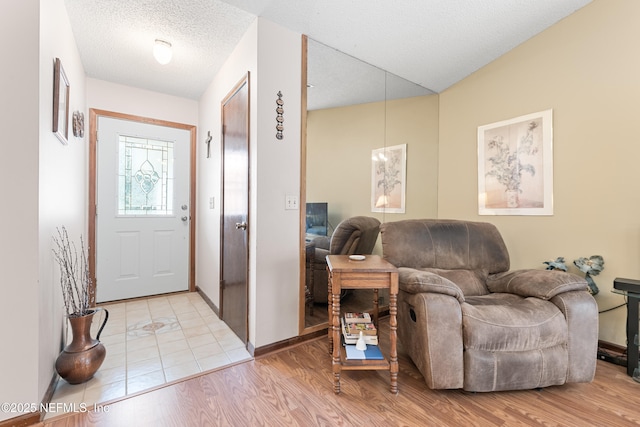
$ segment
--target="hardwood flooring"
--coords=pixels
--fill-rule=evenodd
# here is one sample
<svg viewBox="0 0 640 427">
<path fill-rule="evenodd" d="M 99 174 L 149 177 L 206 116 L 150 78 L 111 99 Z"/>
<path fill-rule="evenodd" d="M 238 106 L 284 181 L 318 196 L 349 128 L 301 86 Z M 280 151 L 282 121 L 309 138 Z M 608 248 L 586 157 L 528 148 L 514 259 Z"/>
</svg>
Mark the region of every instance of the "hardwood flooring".
<svg viewBox="0 0 640 427">
<path fill-rule="evenodd" d="M 429 390 L 420 374 L 399 345 L 399 392 L 396 396 L 389 391 L 389 374 L 385 372 L 353 371 L 343 372 L 341 378 L 342 393 L 335 396 L 327 338 L 321 337 L 247 362 L 196 377 L 143 394 L 109 404 L 100 412 L 77 413 L 48 420 L 42 425 L 53 427 L 100 426 L 385 426 L 640 426 L 640 385 L 627 376 L 623 367 L 598 360 L 596 379 L 590 384 L 573 384 L 528 391 L 485 393 L 469 393 L 458 390 Z M 382 348 L 386 349 L 384 339 L 389 320 L 383 319 L 380 325 Z"/>
</svg>

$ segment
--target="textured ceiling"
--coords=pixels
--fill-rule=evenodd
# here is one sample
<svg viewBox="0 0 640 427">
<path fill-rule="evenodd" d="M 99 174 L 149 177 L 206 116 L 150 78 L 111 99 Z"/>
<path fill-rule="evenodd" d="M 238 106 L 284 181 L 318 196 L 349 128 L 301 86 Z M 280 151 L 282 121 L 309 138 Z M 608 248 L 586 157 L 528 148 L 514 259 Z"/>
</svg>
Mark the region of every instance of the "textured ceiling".
<svg viewBox="0 0 640 427">
<path fill-rule="evenodd" d="M 64 0 L 83 65 L 88 76 L 100 79 L 187 98 L 198 99 L 231 53 L 256 16 L 219 0 Z M 153 45 L 156 38 L 168 41 L 173 45 L 173 59 L 168 65 L 159 65 L 152 56 Z"/>
<path fill-rule="evenodd" d="M 585 5 L 592 0 L 238 0 L 65 0 L 67 9 L 82 61 L 88 76 L 109 81 L 194 99 L 199 98 L 245 32 L 258 15 L 294 31 L 309 35 L 312 39 L 436 92 L 440 92 Z M 156 63 L 151 54 L 153 42 L 157 37 L 173 43 L 174 55 L 171 63 L 163 66 Z M 341 69 L 340 61 L 350 61 L 319 45 L 318 51 L 327 52 L 327 58 L 317 61 L 316 72 L 321 75 L 324 66 L 327 75 Z"/>
</svg>

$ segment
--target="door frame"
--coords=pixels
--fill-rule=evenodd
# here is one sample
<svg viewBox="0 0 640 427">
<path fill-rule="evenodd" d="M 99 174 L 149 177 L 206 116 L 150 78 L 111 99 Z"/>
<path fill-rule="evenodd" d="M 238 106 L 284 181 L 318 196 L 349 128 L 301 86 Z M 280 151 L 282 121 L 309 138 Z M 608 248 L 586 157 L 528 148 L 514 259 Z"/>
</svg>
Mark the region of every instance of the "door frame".
<svg viewBox="0 0 640 427">
<path fill-rule="evenodd" d="M 220 184 L 221 182 L 220 215 L 220 249 L 219 253 L 220 257 L 219 262 L 219 317 L 224 320 L 223 304 L 224 296 L 223 281 L 224 273 L 223 269 L 224 263 L 224 199 L 225 186 L 224 175 L 225 169 L 224 146 L 224 105 L 231 99 L 246 85 L 247 87 L 247 121 L 246 125 L 247 139 L 248 184 L 247 193 L 247 218 L 248 230 L 246 231 L 247 249 L 246 259 L 247 267 L 246 275 L 247 291 L 246 299 L 247 303 L 246 311 L 247 315 L 245 322 L 247 342 L 249 341 L 249 300 L 250 276 L 249 272 L 250 268 L 250 241 L 252 228 L 250 219 L 251 205 L 251 149 L 250 145 L 251 141 L 250 136 L 250 102 L 251 98 L 250 81 L 250 74 L 248 71 L 233 87 L 221 101 L 220 116 L 221 130 L 220 128 L 221 151 Z"/>
<path fill-rule="evenodd" d="M 190 159 L 189 196 L 190 200 L 189 243 L 188 280 L 189 292 L 195 292 L 195 248 L 196 226 L 196 139 L 197 127 L 192 125 L 115 112 L 111 111 L 89 108 L 89 156 L 88 235 L 88 267 L 91 280 L 90 289 L 90 305 L 94 307 L 97 284 L 96 269 L 96 226 L 97 204 L 97 126 L 99 117 L 106 117 L 186 130 L 190 132 Z"/>
</svg>

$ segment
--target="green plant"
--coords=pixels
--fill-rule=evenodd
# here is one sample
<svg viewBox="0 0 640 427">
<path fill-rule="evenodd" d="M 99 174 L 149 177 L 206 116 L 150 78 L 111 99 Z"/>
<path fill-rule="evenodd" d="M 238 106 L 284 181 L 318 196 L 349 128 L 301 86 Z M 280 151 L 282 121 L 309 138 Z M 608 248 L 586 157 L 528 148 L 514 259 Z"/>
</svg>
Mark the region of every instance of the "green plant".
<svg viewBox="0 0 640 427">
<path fill-rule="evenodd" d="M 526 134 L 522 137 L 513 153 L 510 146 L 504 140 L 503 136 L 496 136 L 488 142 L 488 149 L 496 153 L 487 159 L 492 166 L 485 175 L 494 177 L 499 183 L 505 187 L 505 191 L 516 191 L 521 193 L 522 172 L 526 172 L 533 176 L 536 172 L 534 166 L 530 164 L 523 164 L 521 161 L 523 155 L 533 155 L 537 153 L 538 149 L 534 145 L 533 131 L 539 124 L 535 121 L 531 121 L 528 126 Z"/>
<path fill-rule="evenodd" d="M 581 257 L 573 261 L 573 263 L 581 272 L 585 273 L 585 279 L 587 282 L 589 292 L 593 295 L 599 294 L 599 290 L 595 282 L 591 276 L 597 276 L 604 268 L 604 260 L 602 256 L 598 255 L 594 255 L 588 258 Z M 542 262 L 547 265 L 546 270 L 561 270 L 566 272 L 567 270 L 565 263 L 564 257 L 559 257 L 552 261 Z"/>
<path fill-rule="evenodd" d="M 79 255 L 74 243 L 70 241 L 66 228 L 63 226 L 57 229 L 57 236 L 53 236 L 54 247 L 52 251 L 55 261 L 58 263 L 60 271 L 60 283 L 65 307 L 68 317 L 79 317 L 88 314 L 92 311 L 91 306 L 93 298 L 93 291 L 82 237 L 80 237 L 80 245 L 81 247 Z"/>
</svg>

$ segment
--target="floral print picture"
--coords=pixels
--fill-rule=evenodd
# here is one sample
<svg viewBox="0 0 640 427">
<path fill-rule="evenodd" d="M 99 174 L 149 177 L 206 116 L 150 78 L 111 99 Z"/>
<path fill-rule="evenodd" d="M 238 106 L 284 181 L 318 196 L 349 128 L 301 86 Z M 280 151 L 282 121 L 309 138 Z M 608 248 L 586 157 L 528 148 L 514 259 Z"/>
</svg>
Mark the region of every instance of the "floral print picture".
<svg viewBox="0 0 640 427">
<path fill-rule="evenodd" d="M 372 175 L 371 208 L 371 212 L 400 213 L 405 213 L 405 193 L 406 171 L 406 144 L 399 145 L 372 150 Z"/>
<path fill-rule="evenodd" d="M 553 215 L 552 198 L 553 161 L 552 150 L 552 109 L 512 119 L 478 127 L 478 195 L 480 215 Z"/>
</svg>

